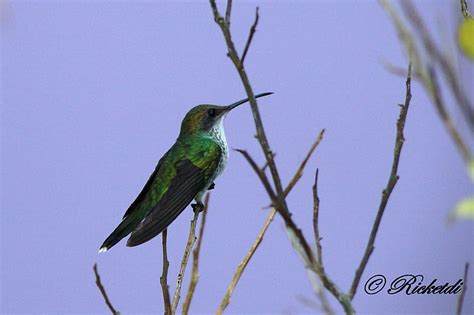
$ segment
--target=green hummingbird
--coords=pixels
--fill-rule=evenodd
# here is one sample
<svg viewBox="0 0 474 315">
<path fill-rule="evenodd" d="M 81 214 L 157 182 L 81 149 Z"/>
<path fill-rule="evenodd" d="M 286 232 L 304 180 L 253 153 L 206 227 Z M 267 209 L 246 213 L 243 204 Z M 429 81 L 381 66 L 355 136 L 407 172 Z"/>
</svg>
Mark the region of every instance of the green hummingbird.
<svg viewBox="0 0 474 315">
<path fill-rule="evenodd" d="M 195 211 L 203 210 L 202 197 L 206 191 L 214 188 L 214 181 L 222 172 L 226 165 L 228 158 L 228 148 L 223 125 L 224 118 L 233 109 L 250 99 L 246 98 L 227 106 L 207 105 L 209 104 L 199 105 L 191 109 L 183 119 L 179 135 L 175 143 L 162 157 L 141 192 L 125 213 L 121 222 L 102 244 L 98 252 L 105 252 L 131 233 L 126 246 L 135 246 L 143 243 L 153 238 L 167 228 L 188 205 L 193 199 L 197 202 L 191 205 Z M 274 93 L 268 92 L 254 96 L 257 98 L 269 95 Z"/>
</svg>

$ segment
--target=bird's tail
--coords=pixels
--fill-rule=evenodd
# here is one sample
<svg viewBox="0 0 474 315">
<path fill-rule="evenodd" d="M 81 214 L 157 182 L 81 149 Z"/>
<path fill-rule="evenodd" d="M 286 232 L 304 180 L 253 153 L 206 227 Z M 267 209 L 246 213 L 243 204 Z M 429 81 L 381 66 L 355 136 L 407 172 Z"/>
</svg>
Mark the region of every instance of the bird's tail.
<svg viewBox="0 0 474 315">
<path fill-rule="evenodd" d="M 137 217 L 132 215 L 125 218 L 117 227 L 106 239 L 101 246 L 98 253 L 104 252 L 108 250 L 115 245 L 122 239 L 132 232 L 140 222 Z"/>
</svg>

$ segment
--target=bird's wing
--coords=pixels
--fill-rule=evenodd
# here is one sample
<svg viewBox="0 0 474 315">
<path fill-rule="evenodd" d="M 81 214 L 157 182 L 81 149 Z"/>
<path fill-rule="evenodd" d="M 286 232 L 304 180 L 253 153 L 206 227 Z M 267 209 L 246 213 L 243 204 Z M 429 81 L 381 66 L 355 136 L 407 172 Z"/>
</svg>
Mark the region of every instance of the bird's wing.
<svg viewBox="0 0 474 315">
<path fill-rule="evenodd" d="M 215 172 L 219 162 L 221 151 L 218 145 L 214 143 L 206 143 L 191 151 L 186 152 L 187 159 L 178 160 L 174 165 L 176 171 L 176 175 L 172 180 L 168 189 L 157 204 L 151 210 L 145 218 L 132 233 L 127 243 L 127 246 L 135 246 L 144 243 L 160 233 L 170 225 L 176 218 L 196 196 L 200 191 L 204 189 L 210 178 Z"/>
<path fill-rule="evenodd" d="M 164 157 L 160 159 L 155 169 L 147 181 L 140 193 L 129 207 L 125 213 L 123 217 L 123 219 L 124 219 L 134 212 L 135 210 L 139 208 L 140 205 L 145 198 L 147 194 L 150 190 L 160 167 L 166 155 Z"/>
</svg>

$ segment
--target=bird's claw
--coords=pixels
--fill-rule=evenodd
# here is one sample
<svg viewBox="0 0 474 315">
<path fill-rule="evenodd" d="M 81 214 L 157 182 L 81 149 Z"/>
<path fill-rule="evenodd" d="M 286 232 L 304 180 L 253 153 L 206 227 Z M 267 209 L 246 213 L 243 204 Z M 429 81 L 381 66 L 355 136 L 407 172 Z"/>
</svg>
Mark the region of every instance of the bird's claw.
<svg viewBox="0 0 474 315">
<path fill-rule="evenodd" d="M 208 190 L 213 190 L 215 187 L 215 183 L 214 182 L 209 186 Z"/>
<path fill-rule="evenodd" d="M 196 213 L 197 212 L 202 212 L 204 209 L 204 204 L 200 202 L 198 203 L 191 204 L 192 207 L 194 212 Z"/>
</svg>

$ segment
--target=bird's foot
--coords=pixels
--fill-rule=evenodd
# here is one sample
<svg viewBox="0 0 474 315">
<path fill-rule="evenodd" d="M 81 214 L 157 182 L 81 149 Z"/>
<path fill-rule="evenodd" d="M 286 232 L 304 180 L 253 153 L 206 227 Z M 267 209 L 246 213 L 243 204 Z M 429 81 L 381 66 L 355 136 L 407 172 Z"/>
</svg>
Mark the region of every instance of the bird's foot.
<svg viewBox="0 0 474 315">
<path fill-rule="evenodd" d="M 215 187 L 215 183 L 214 182 L 209 186 L 208 190 L 213 190 Z"/>
<path fill-rule="evenodd" d="M 200 202 L 198 202 L 190 205 L 192 206 L 194 212 L 202 212 L 204 209 L 204 204 Z"/>
</svg>

